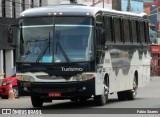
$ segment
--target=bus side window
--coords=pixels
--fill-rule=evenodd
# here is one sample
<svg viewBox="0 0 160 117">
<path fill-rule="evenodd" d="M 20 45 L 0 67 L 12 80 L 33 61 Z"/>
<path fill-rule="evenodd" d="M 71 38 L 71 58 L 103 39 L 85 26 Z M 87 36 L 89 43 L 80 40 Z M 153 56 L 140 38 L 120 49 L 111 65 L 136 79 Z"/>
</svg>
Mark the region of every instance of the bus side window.
<svg viewBox="0 0 160 117">
<path fill-rule="evenodd" d="M 141 41 L 139 42 L 144 43 L 145 41 L 145 36 L 144 23 L 145 25 L 144 21 L 142 21 L 138 24 L 140 24 L 140 39 Z"/>
<path fill-rule="evenodd" d="M 123 31 L 124 38 L 124 42 L 130 42 L 130 30 L 129 19 L 123 19 L 123 29 L 124 33 Z"/>
<path fill-rule="evenodd" d="M 120 23 L 121 19 L 119 18 L 113 18 L 114 20 L 114 41 L 117 42 L 121 42 L 121 30 L 119 29 L 121 29 L 120 25 L 121 21 Z"/>
<path fill-rule="evenodd" d="M 105 34 L 105 38 L 106 42 L 112 42 L 112 18 L 108 16 L 104 16 L 104 24 Z"/>
<path fill-rule="evenodd" d="M 133 42 L 137 43 L 137 34 L 138 36 L 137 32 L 137 28 L 136 21 L 135 20 L 131 20 L 131 30 L 132 42 L 135 43 Z"/>
<path fill-rule="evenodd" d="M 145 41 L 146 43 L 150 43 L 149 34 L 149 27 L 148 22 L 145 22 Z"/>
<path fill-rule="evenodd" d="M 141 38 L 140 33 L 141 35 L 140 30 L 140 23 L 137 19 L 136 21 L 136 25 L 137 37 L 137 43 L 141 43 Z"/>
</svg>

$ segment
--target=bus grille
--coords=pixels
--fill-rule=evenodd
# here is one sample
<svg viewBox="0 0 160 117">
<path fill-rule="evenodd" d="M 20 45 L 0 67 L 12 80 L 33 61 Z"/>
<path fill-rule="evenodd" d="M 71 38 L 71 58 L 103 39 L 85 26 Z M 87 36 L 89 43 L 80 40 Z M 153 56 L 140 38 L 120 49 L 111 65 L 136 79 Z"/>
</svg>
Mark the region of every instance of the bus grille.
<svg viewBox="0 0 160 117">
<path fill-rule="evenodd" d="M 76 91 L 76 88 L 53 88 L 55 89 L 51 88 L 36 88 L 32 89 L 33 92 L 42 93 L 55 92 L 67 93 L 71 93 Z"/>
</svg>

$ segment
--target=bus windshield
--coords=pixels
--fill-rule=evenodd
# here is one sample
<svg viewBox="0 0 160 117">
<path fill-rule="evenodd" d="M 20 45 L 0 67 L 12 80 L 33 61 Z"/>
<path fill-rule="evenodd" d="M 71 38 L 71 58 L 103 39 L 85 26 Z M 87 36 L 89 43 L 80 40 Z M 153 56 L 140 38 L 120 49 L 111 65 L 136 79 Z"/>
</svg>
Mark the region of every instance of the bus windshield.
<svg viewBox="0 0 160 117">
<path fill-rule="evenodd" d="M 28 18 L 20 19 L 19 22 L 19 35 L 17 53 L 17 62 L 35 62 L 46 63 L 50 63 L 55 62 L 53 63 L 68 62 L 73 62 L 88 61 L 93 60 L 94 49 L 93 38 L 93 25 L 92 18 L 86 17 L 40 17 L 38 18 Z"/>
</svg>

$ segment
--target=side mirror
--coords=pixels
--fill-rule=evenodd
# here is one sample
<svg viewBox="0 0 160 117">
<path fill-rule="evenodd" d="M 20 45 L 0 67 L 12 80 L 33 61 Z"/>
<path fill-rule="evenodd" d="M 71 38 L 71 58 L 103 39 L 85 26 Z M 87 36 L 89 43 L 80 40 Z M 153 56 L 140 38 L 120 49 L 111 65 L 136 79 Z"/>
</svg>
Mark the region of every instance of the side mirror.
<svg viewBox="0 0 160 117">
<path fill-rule="evenodd" d="M 10 26 L 8 28 L 8 37 L 7 40 L 9 44 L 10 42 L 10 45 L 13 41 L 13 28 L 14 27 Z"/>
</svg>

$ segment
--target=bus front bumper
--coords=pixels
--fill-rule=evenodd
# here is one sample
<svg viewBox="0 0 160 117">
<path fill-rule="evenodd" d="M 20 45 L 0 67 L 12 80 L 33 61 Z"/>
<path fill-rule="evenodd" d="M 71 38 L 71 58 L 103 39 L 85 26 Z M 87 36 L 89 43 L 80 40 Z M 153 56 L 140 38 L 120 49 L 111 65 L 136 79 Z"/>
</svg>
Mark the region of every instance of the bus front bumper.
<svg viewBox="0 0 160 117">
<path fill-rule="evenodd" d="M 73 97 L 79 97 L 90 96 L 95 95 L 95 78 L 92 79 L 83 81 L 67 82 L 33 82 L 19 81 L 18 79 L 18 85 L 19 95 L 22 96 L 38 96 L 44 98 L 51 97 L 49 98 L 62 99 L 69 99 Z M 51 94 L 59 94 L 57 95 L 49 95 Z"/>
</svg>

